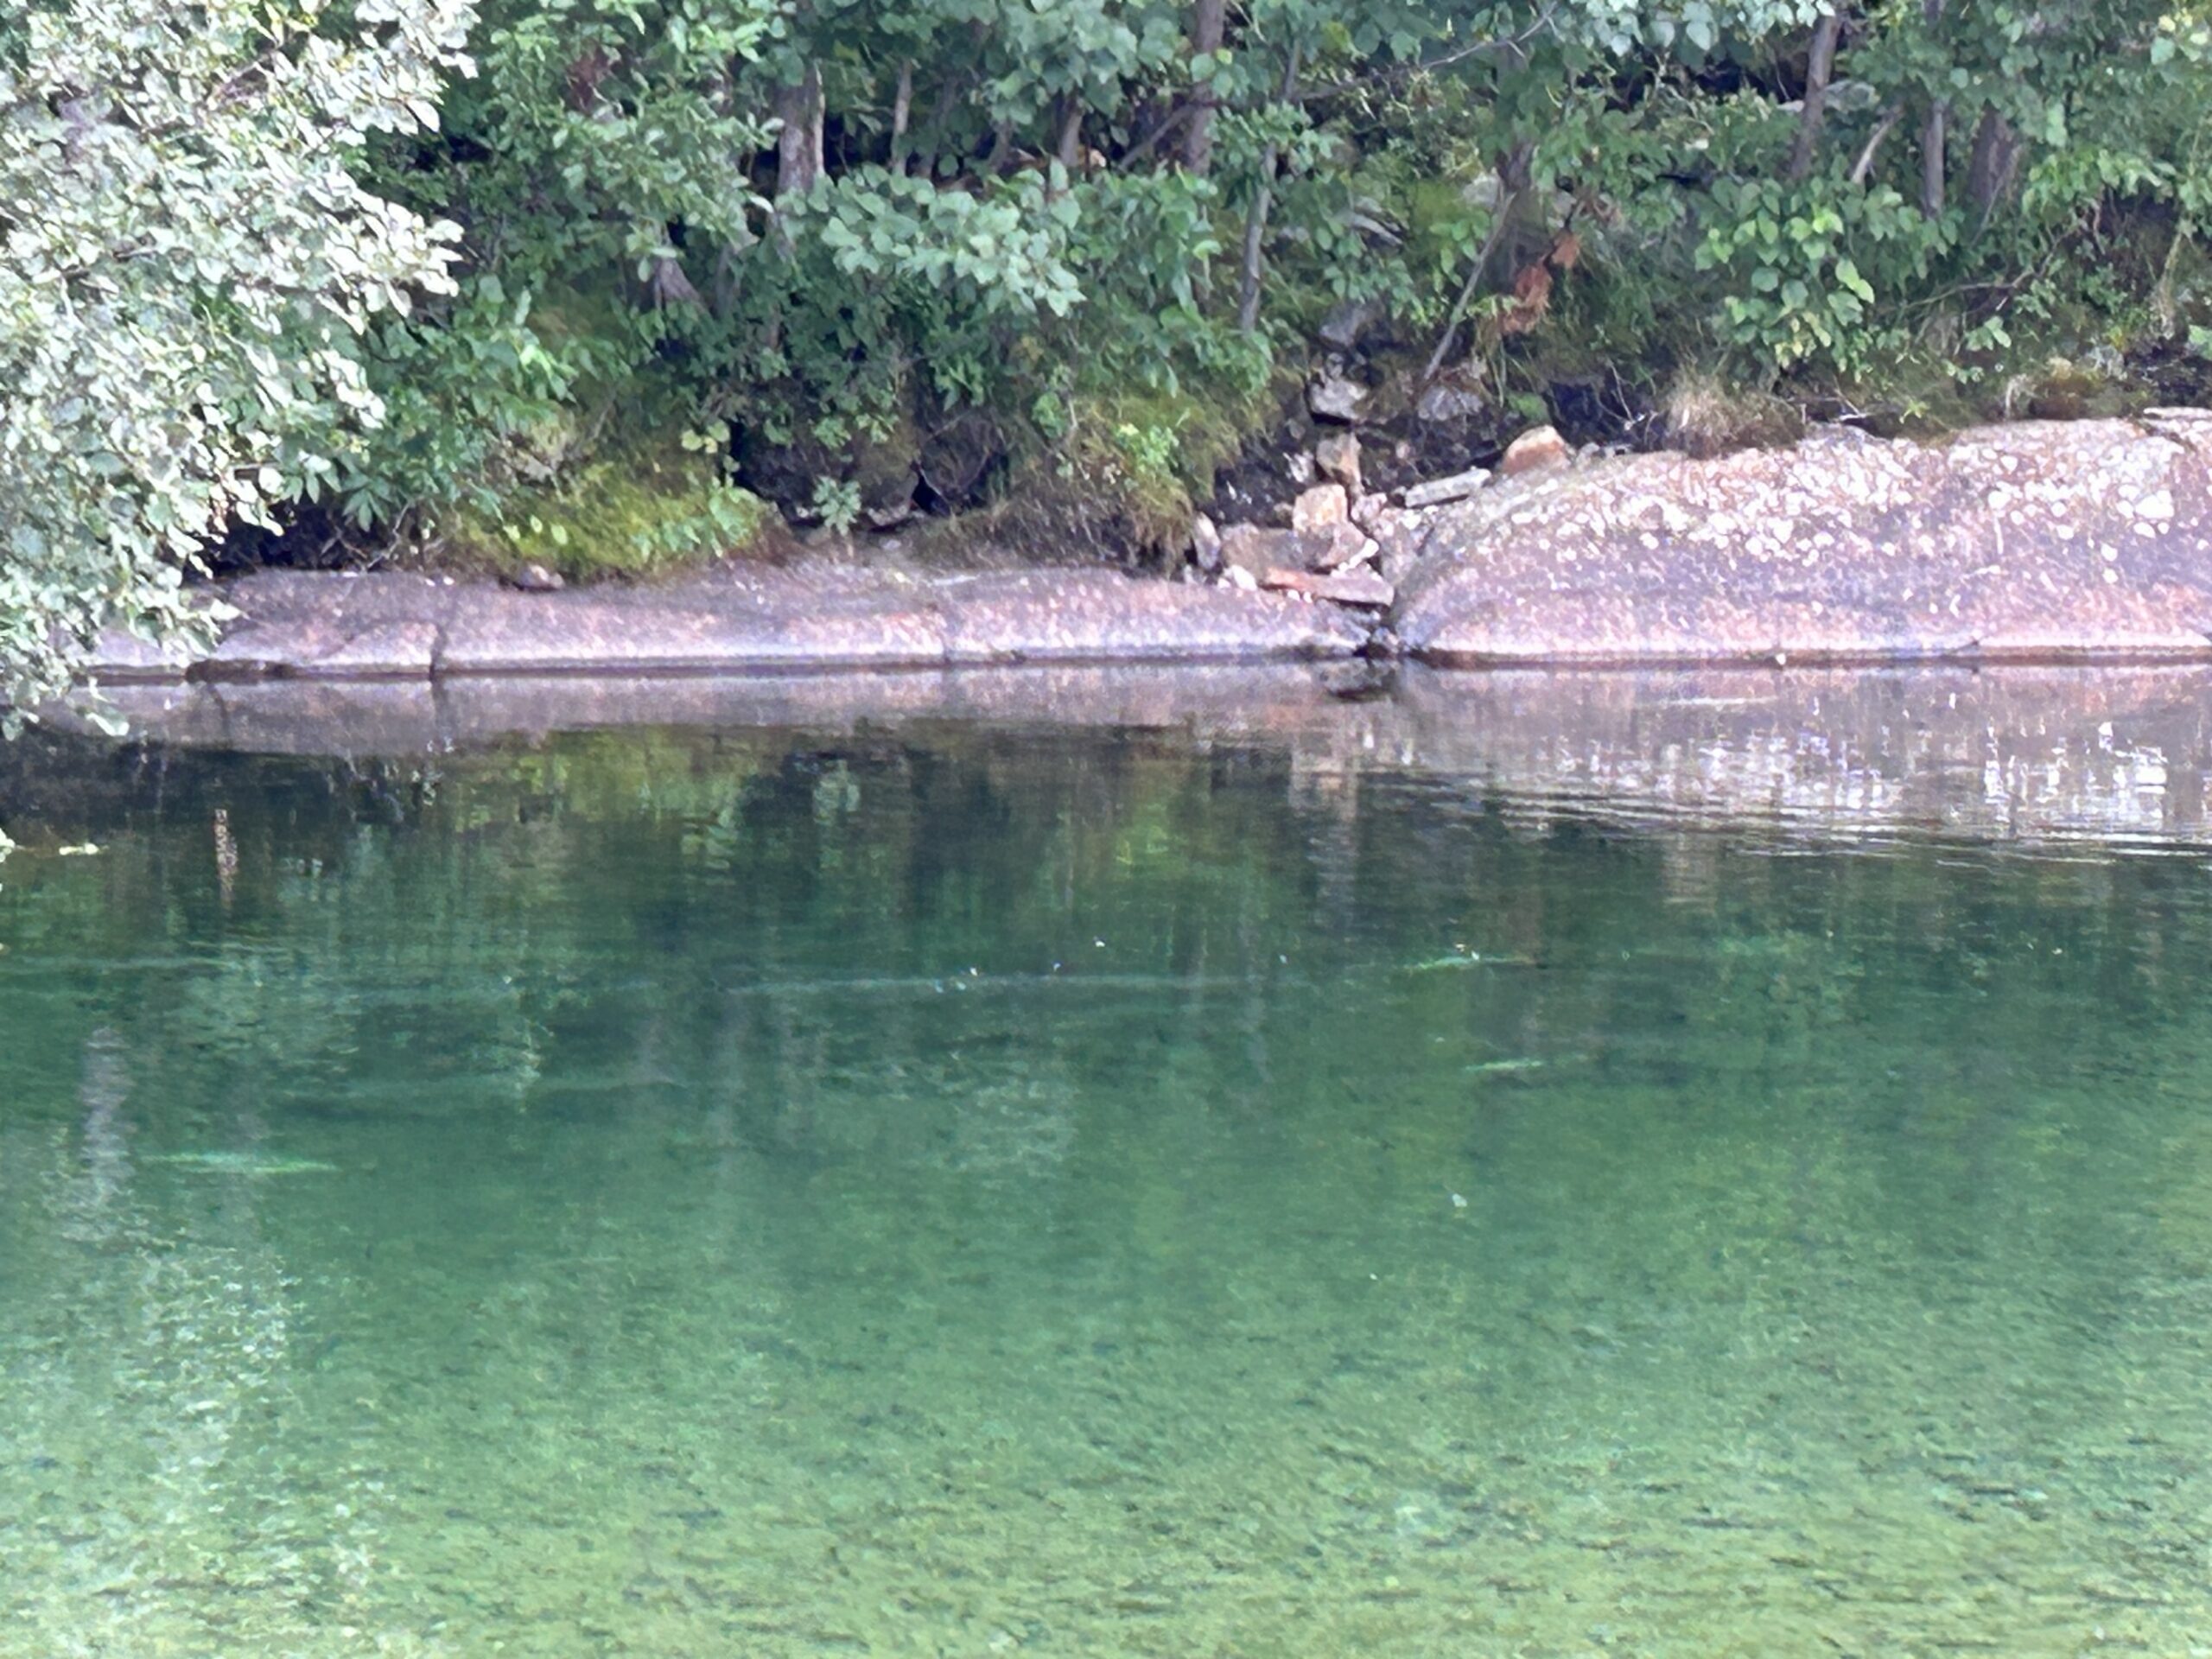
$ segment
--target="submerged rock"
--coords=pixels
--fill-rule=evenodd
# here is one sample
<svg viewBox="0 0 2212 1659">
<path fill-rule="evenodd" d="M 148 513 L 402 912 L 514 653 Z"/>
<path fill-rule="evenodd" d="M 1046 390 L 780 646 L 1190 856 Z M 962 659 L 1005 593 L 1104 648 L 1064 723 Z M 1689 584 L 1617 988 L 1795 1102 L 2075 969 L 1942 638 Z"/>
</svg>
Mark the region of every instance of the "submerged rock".
<svg viewBox="0 0 2212 1659">
<path fill-rule="evenodd" d="M 321 1160 L 231 1149 L 219 1149 L 151 1154 L 143 1160 L 149 1164 L 251 1179 L 260 1179 L 297 1174 L 340 1173 L 340 1166 Z"/>
</svg>

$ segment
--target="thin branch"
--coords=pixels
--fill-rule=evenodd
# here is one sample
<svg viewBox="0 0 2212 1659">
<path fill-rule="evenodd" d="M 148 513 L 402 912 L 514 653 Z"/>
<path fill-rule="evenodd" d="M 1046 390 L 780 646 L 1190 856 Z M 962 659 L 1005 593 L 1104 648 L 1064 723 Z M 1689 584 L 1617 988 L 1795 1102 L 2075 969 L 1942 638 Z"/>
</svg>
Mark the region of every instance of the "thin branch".
<svg viewBox="0 0 2212 1659">
<path fill-rule="evenodd" d="M 1124 149 L 1118 164 L 1125 168 L 1141 160 L 1156 146 L 1194 116 L 1200 106 L 1193 103 L 1186 103 L 1179 105 L 1140 139 Z"/>
<path fill-rule="evenodd" d="M 1394 77 L 1429 72 L 1493 52 L 1517 52 L 1548 29 L 1558 9 L 1558 0 L 1551 0 L 1529 26 L 1515 35 L 1476 41 L 1434 58 L 1401 64 L 1385 64 L 1368 73 L 1309 88 L 1288 101 L 1300 103 L 1317 102 Z"/>
<path fill-rule="evenodd" d="M 1423 371 L 1421 383 L 1424 387 L 1434 379 L 1449 352 L 1460 325 L 1494 255 L 1509 219 L 1509 200 L 1501 185 L 1500 196 L 1489 232 L 1449 313 L 1444 329 Z"/>
<path fill-rule="evenodd" d="M 1853 187 L 1863 187 L 1870 175 L 1880 147 L 1891 132 L 1899 124 L 1904 114 L 1902 105 L 1893 105 L 1885 111 L 1868 137 L 1850 172 L 1849 181 Z"/>
</svg>

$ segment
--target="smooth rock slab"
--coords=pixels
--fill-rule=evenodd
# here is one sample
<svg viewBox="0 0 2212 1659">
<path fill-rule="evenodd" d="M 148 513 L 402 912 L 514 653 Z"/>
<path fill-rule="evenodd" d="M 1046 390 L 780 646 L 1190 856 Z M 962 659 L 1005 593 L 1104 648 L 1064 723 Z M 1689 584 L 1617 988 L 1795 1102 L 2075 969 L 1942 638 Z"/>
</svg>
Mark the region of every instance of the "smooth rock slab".
<svg viewBox="0 0 2212 1659">
<path fill-rule="evenodd" d="M 1940 446 L 1875 440 L 1846 429 L 1817 435 L 1792 448 L 1700 461 L 1669 454 L 1620 456 L 1502 481 L 1468 500 L 1433 511 L 1385 547 L 1388 568 L 1408 570 L 1391 625 L 1409 652 L 1427 660 L 1455 664 L 2133 660 L 2212 660 L 2212 412 L 2177 410 L 2130 422 L 2036 423 L 1972 429 Z"/>
<path fill-rule="evenodd" d="M 675 583 L 527 593 L 491 582 L 462 582 L 410 574 L 264 573 L 221 586 L 220 597 L 238 612 L 212 654 L 189 670 L 199 679 L 431 677 L 491 674 L 744 672 L 785 669 L 924 667 L 1033 662 L 1236 662 L 1351 655 L 1366 640 L 1363 625 L 1278 596 L 1128 577 L 1109 570 L 1071 567 L 944 573 L 804 563 L 788 568 L 736 565 Z M 92 671 L 102 681 L 175 679 L 181 671 L 120 635 L 105 645 Z"/>
</svg>

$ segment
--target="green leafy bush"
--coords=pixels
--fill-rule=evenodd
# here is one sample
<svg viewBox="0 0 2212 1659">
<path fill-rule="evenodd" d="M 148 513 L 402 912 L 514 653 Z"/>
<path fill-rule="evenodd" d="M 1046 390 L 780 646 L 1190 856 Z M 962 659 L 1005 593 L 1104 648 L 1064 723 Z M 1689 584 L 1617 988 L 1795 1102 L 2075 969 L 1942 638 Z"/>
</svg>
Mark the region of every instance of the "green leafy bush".
<svg viewBox="0 0 2212 1659">
<path fill-rule="evenodd" d="M 52 0 L 0 20 L 0 661 L 15 708 L 58 690 L 99 631 L 118 622 L 165 640 L 200 626 L 182 583 L 232 521 L 266 523 L 286 500 L 321 487 L 384 416 L 384 401 L 361 372 L 359 339 L 378 317 L 406 310 L 416 295 L 449 288 L 455 227 L 397 207 L 363 188 L 354 166 L 372 135 L 404 135 L 435 125 L 439 75 L 465 67 L 467 0 L 359 0 L 349 14 L 233 0 L 149 7 L 137 0 Z"/>
<path fill-rule="evenodd" d="M 2201 245 L 2212 191 L 2212 18 L 2202 0 L 481 0 L 463 73 L 463 1 L 40 0 L 0 23 L 1 286 L 0 529 L 0 654 L 50 689 L 73 640 L 118 615 L 163 634 L 188 624 L 181 580 L 228 524 L 316 500 L 360 541 L 535 550 L 640 467 L 655 530 L 592 539 L 626 569 L 710 556 L 735 537 L 748 484 L 796 516 L 849 528 L 1022 496 L 1087 491 L 1141 537 L 1164 538 L 1306 369 L 1315 328 L 1340 307 L 1381 316 L 1370 343 L 1414 379 L 1474 353 L 1502 410 L 1539 407 L 1554 376 L 1592 375 L 1709 409 L 1808 404 L 2001 410 L 2054 365 L 2112 380 L 2212 341 L 2212 281 Z"/>
</svg>

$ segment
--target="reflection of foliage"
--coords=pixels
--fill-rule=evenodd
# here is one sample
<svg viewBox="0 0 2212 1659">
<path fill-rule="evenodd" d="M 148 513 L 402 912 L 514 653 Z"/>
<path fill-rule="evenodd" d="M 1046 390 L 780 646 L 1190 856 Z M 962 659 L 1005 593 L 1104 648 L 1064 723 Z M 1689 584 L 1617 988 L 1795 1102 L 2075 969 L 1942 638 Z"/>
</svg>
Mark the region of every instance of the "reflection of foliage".
<svg viewBox="0 0 2212 1659">
<path fill-rule="evenodd" d="M 32 860 L 0 899 L 0 1049 L 22 1084 L 0 1117 L 0 1252 L 37 1305 L 0 1307 L 0 1405 L 26 1458 L 0 1460 L 0 1503 L 58 1491 L 79 1567 L 160 1572 L 130 1586 L 54 1573 L 57 1531 L 0 1527 L 0 1561 L 62 1611 L 115 1589 L 118 1620 L 251 1616 L 283 1651 L 307 1615 L 438 1630 L 448 1648 L 561 1600 L 564 1624 L 635 1591 L 630 1565 L 674 1540 L 715 1594 L 662 1609 L 669 1630 L 724 1615 L 724 1585 L 768 1571 L 815 1609 L 887 1603 L 790 1515 L 838 1515 L 941 1584 L 957 1566 L 1016 1599 L 1121 1550 L 1194 1560 L 1162 1521 L 1217 1542 L 1222 1515 L 1253 1516 L 1234 1610 L 1281 1559 L 1308 1607 L 1360 1606 L 1379 1565 L 1423 1591 L 1385 1610 L 1418 1621 L 1501 1560 L 1649 1605 L 1643 1539 L 1734 1587 L 1769 1532 L 1683 1525 L 1686 1513 L 1874 1514 L 1861 1580 L 1922 1586 L 1876 1617 L 1959 1615 L 1897 1538 L 2012 1554 L 2032 1530 L 2075 1593 L 2094 1492 L 2147 1494 L 2121 1548 L 2196 1525 L 2202 1482 L 2160 1437 L 2107 1456 L 2114 1421 L 2202 1422 L 2202 1099 L 2212 917 L 2182 861 L 1997 865 L 1919 852 L 1780 861 L 1674 827 L 1656 837 L 1345 773 L 1301 791 L 1281 754 L 1156 737 L 603 737 L 442 760 L 435 790 L 405 767 L 190 757 L 86 775 L 73 830 L 110 848 L 100 861 Z M 254 1140 L 340 1162 L 345 1172 L 225 1185 L 146 1155 Z M 1929 1488 L 1962 1482 L 2049 1494 L 2049 1529 L 1959 1529 Z M 570 1550 L 619 1514 L 639 1550 Z"/>
</svg>

